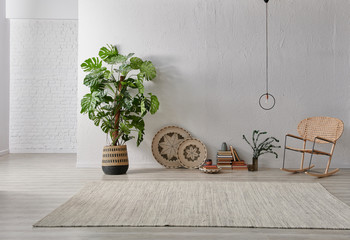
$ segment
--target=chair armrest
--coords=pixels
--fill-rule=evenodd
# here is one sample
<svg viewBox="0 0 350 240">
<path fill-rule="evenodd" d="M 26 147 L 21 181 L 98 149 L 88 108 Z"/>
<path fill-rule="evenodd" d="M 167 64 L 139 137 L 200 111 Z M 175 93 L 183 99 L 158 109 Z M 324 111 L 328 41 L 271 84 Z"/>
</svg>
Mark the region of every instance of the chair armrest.
<svg viewBox="0 0 350 240">
<path fill-rule="evenodd" d="M 314 138 L 314 141 L 316 141 L 316 139 L 317 139 L 331 143 L 335 144 L 335 141 L 331 140 L 321 137 L 318 137 L 318 136 Z"/>
<path fill-rule="evenodd" d="M 290 134 L 286 134 L 286 137 L 290 137 L 294 138 L 305 141 L 306 140 L 301 137 Z"/>
</svg>

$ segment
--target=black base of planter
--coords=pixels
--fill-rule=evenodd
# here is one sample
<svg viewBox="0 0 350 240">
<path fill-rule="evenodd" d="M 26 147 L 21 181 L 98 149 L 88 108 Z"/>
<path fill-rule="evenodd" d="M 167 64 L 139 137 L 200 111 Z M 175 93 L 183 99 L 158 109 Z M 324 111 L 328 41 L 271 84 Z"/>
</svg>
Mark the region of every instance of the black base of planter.
<svg viewBox="0 0 350 240">
<path fill-rule="evenodd" d="M 126 173 L 128 169 L 128 165 L 125 165 L 121 166 L 102 166 L 102 168 L 103 172 L 107 175 L 119 175 L 124 174 Z"/>
</svg>

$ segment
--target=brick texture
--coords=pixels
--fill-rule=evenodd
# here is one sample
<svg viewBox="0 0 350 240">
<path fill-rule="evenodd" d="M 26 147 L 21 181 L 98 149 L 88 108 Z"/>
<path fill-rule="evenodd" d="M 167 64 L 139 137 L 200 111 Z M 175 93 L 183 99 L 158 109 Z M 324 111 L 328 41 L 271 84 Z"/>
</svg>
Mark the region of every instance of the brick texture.
<svg viewBox="0 0 350 240">
<path fill-rule="evenodd" d="M 76 152 L 77 98 L 77 75 L 78 23 L 74 20 L 11 20 L 10 25 L 10 146 L 10 152 Z"/>
</svg>

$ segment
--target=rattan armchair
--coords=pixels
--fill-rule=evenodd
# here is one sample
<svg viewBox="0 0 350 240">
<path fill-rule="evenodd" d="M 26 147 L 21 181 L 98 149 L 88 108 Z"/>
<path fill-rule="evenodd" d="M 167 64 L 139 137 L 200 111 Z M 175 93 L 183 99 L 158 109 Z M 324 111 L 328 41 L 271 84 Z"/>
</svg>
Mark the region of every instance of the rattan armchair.
<svg viewBox="0 0 350 240">
<path fill-rule="evenodd" d="M 303 172 L 309 175 L 319 177 L 324 177 L 329 176 L 339 171 L 339 168 L 329 171 L 329 169 L 333 154 L 336 142 L 340 137 L 343 133 L 344 125 L 342 121 L 336 118 L 326 117 L 312 117 L 303 120 L 300 122 L 297 129 L 300 136 L 296 136 L 291 134 L 286 134 L 285 139 L 283 162 L 281 170 L 294 173 Z M 286 150 L 296 151 L 302 153 L 300 169 L 289 169 L 285 168 Z M 312 163 L 313 154 L 327 156 L 329 157 L 327 165 L 325 169 L 324 173 L 318 173 L 312 172 L 309 170 L 315 166 L 310 163 Z M 287 146 L 287 138 L 292 138 L 303 141 L 303 148 L 296 148 Z M 314 148 L 316 143 L 325 144 L 331 144 L 331 148 L 330 152 L 321 151 Z M 310 154 L 310 161 L 308 167 L 304 167 L 304 161 L 305 153 Z M 306 149 L 306 145 L 307 141 L 313 142 L 312 149 Z"/>
</svg>

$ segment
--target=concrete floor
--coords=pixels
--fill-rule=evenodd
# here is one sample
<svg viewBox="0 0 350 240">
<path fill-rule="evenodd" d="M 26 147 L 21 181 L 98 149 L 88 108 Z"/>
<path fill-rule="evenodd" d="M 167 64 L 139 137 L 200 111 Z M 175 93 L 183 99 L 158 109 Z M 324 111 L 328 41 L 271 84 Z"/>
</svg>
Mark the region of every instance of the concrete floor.
<svg viewBox="0 0 350 240">
<path fill-rule="evenodd" d="M 75 154 L 11 154 L 0 158 L 0 239 L 8 240 L 21 239 L 128 239 L 239 239 L 319 239 L 329 239 L 346 240 L 350 239 L 350 231 L 340 230 L 309 230 L 287 229 L 262 229 L 240 228 L 179 228 L 175 227 L 149 228 L 113 228 L 43 228 L 33 229 L 32 224 L 39 220 L 70 198 L 85 184 L 92 181 L 147 180 L 172 181 L 182 180 L 191 181 L 272 181 L 297 182 L 319 182 L 329 191 L 341 200 L 350 205 L 350 169 L 343 169 L 335 175 L 327 178 L 319 179 L 301 174 L 289 174 L 276 169 L 262 169 L 258 172 L 237 171 L 233 172 L 227 171 L 220 174 L 204 174 L 197 170 L 175 169 L 138 169 L 130 170 L 127 175 L 117 176 L 105 176 L 100 169 L 75 169 L 76 159 Z"/>
</svg>

